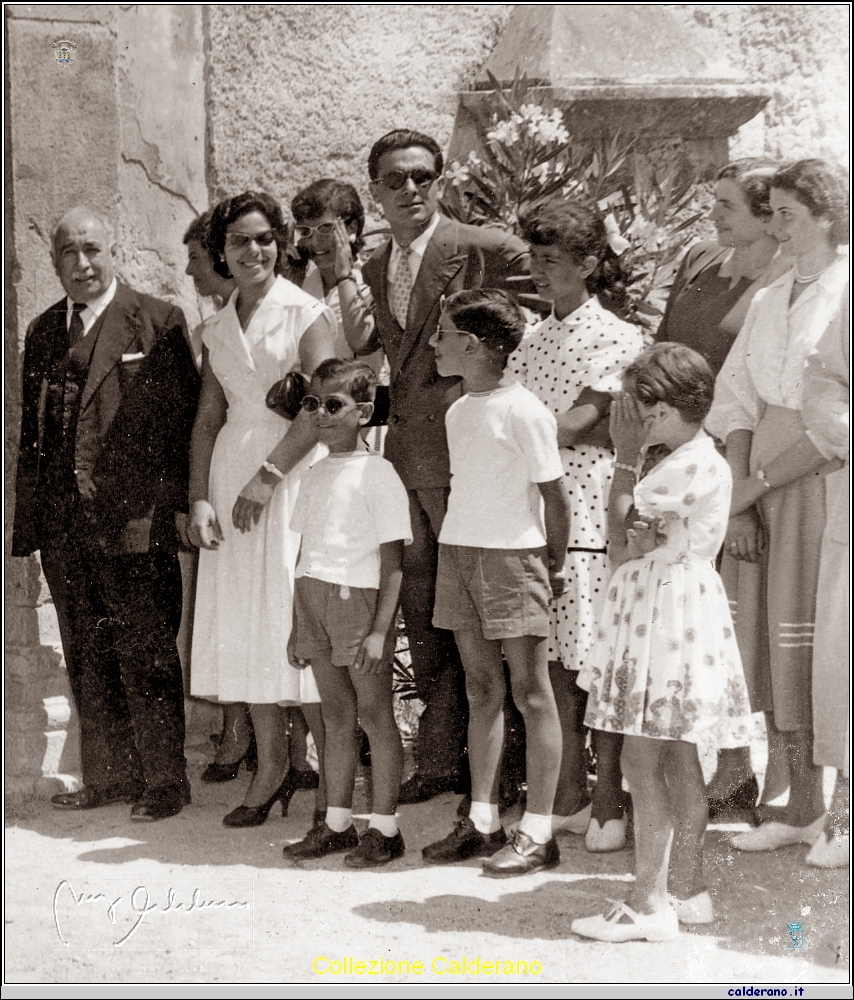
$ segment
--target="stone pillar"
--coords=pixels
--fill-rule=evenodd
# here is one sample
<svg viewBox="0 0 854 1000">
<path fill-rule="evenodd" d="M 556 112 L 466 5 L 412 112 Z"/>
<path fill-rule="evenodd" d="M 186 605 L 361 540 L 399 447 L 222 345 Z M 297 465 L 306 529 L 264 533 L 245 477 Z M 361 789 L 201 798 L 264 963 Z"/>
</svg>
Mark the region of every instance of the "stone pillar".
<svg viewBox="0 0 854 1000">
<path fill-rule="evenodd" d="M 75 725 L 54 611 L 36 558 L 14 559 L 9 556 L 20 411 L 20 380 L 24 338 L 28 323 L 64 294 L 49 259 L 49 235 L 53 222 L 73 204 L 88 204 L 111 217 L 116 227 L 118 275 L 139 290 L 179 303 L 192 323 L 200 314 L 191 282 L 184 275 L 183 230 L 206 205 L 203 5 L 17 5 L 6 6 L 5 124 L 6 156 L 5 370 L 6 600 L 6 786 L 8 795 L 45 794 L 73 785 L 79 761 Z M 61 38 L 75 43 L 72 62 L 60 63 L 54 43 Z"/>
<path fill-rule="evenodd" d="M 483 92 L 491 88 L 487 70 L 505 87 L 511 83 L 517 70 L 526 75 L 538 98 L 561 108 L 570 134 L 584 139 L 616 133 L 637 138 L 640 149 L 679 137 L 700 175 L 710 175 L 728 161 L 728 140 L 738 127 L 758 114 L 768 101 L 770 94 L 729 63 L 723 53 L 710 47 L 706 39 L 663 5 L 518 4 L 502 31 L 473 88 L 462 92 L 448 159 L 464 160 L 469 151 L 478 149 L 490 122 Z"/>
</svg>

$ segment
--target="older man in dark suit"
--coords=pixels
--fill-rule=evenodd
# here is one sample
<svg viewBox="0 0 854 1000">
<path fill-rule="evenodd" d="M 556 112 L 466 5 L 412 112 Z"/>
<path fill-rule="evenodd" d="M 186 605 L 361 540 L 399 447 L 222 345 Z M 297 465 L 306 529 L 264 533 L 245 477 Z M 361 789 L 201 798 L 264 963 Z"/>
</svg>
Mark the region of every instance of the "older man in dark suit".
<svg viewBox="0 0 854 1000">
<path fill-rule="evenodd" d="M 186 510 L 189 436 L 198 397 L 198 378 L 189 349 L 183 313 L 168 304 L 130 289 L 115 279 L 110 225 L 88 208 L 74 208 L 61 219 L 53 232 L 51 256 L 66 297 L 37 318 L 27 331 L 24 365 L 23 406 L 12 555 L 25 556 L 38 550 L 57 611 L 70 684 L 79 717 L 83 788 L 51 799 L 58 809 L 88 809 L 119 801 L 133 801 L 131 819 L 152 821 L 176 814 L 190 799 L 185 769 L 182 677 L 176 644 L 182 602 L 175 515 Z"/>
<path fill-rule="evenodd" d="M 465 225 L 438 214 L 443 162 L 440 146 L 428 135 L 397 129 L 376 141 L 369 156 L 370 190 L 383 209 L 393 237 L 366 262 L 363 273 L 372 293 L 374 324 L 347 331 L 351 348 L 360 355 L 383 347 L 391 365 L 389 430 L 384 451 L 408 489 L 414 541 L 405 549 L 401 598 L 418 694 L 426 706 L 419 723 L 418 772 L 401 788 L 401 803 L 423 801 L 443 791 L 465 791 L 465 745 L 467 713 L 463 672 L 452 633 L 432 627 L 432 619 L 439 534 L 451 486 L 444 413 L 460 394 L 460 379 L 439 376 L 429 340 L 437 328 L 442 298 L 465 287 L 502 287 L 510 276 L 527 273 L 527 251 L 522 241 L 502 231 Z M 343 302 L 356 293 L 353 281 L 340 284 Z"/>
</svg>

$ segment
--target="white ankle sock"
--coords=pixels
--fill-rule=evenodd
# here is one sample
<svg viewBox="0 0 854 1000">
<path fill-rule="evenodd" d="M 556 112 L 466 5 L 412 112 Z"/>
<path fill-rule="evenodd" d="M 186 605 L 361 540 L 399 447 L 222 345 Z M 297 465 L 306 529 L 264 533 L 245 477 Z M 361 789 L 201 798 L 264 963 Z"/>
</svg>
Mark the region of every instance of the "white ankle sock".
<svg viewBox="0 0 854 1000">
<path fill-rule="evenodd" d="M 376 829 L 386 837 L 394 837 L 398 831 L 398 827 L 396 815 L 392 815 L 372 814 L 369 823 L 369 828 Z"/>
<path fill-rule="evenodd" d="M 328 827 L 334 832 L 341 833 L 348 829 L 352 824 L 352 809 L 340 807 L 327 807 L 325 821 Z"/>
<path fill-rule="evenodd" d="M 498 805 L 487 802 L 472 801 L 469 813 L 469 817 L 477 830 L 482 834 L 487 835 L 498 831 L 501 826 L 499 816 Z"/>
<path fill-rule="evenodd" d="M 542 815 L 525 812 L 519 824 L 518 831 L 524 833 L 532 839 L 535 843 L 542 844 L 549 842 L 552 838 L 552 815 Z"/>
</svg>

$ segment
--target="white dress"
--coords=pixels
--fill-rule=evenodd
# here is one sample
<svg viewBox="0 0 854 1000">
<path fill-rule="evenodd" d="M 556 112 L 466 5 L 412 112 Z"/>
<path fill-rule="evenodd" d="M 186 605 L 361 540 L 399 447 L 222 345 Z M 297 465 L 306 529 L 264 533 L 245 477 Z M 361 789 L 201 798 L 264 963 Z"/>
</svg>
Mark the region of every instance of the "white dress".
<svg viewBox="0 0 854 1000">
<path fill-rule="evenodd" d="M 205 326 L 203 338 L 214 371 L 228 402 L 227 418 L 216 439 L 210 468 L 209 495 L 224 537 L 217 550 L 200 550 L 192 655 L 192 695 L 214 700 L 266 704 L 317 700 L 312 679 L 290 665 L 286 651 L 292 623 L 293 582 L 300 537 L 289 528 L 301 473 L 322 454 L 315 448 L 277 487 L 256 526 L 243 535 L 232 526 L 232 509 L 239 493 L 288 430 L 289 423 L 265 405 L 266 394 L 273 384 L 300 367 L 299 343 L 304 331 L 323 315 L 334 324 L 327 307 L 280 276 L 254 313 L 246 331 L 242 331 L 235 309 L 237 293 Z"/>
<path fill-rule="evenodd" d="M 584 388 L 611 393 L 620 392 L 623 371 L 644 348 L 639 328 L 621 320 L 604 308 L 595 296 L 561 321 L 553 314 L 528 333 L 519 349 L 510 358 L 509 369 L 556 416 L 571 408 Z M 571 512 L 570 534 L 565 569 L 568 582 L 564 594 L 552 602 L 552 627 L 549 642 L 549 661 L 560 661 L 567 670 L 579 670 L 595 635 L 595 630 L 610 573 L 606 552 L 607 530 L 607 499 L 613 472 L 613 451 L 596 446 L 580 445 L 560 449 Z"/>
<path fill-rule="evenodd" d="M 643 515 L 665 518 L 666 542 L 643 557 L 620 565 L 610 583 L 595 640 L 579 678 L 579 685 L 589 691 L 585 725 L 610 732 L 724 746 L 747 745 L 750 711 L 739 652 L 725 592 L 713 562 L 726 532 L 732 487 L 731 472 L 709 436 L 702 432 L 661 461 L 634 489 L 635 507 Z"/>
</svg>

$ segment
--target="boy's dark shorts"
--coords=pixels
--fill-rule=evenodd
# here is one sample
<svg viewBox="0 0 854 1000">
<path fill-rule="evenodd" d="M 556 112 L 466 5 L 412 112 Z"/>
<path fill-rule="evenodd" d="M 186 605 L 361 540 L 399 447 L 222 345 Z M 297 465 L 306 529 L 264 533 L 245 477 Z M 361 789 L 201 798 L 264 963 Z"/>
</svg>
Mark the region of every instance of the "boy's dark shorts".
<svg viewBox="0 0 854 1000">
<path fill-rule="evenodd" d="M 312 660 L 319 656 L 329 656 L 334 666 L 352 667 L 358 651 L 364 639 L 372 632 L 379 590 L 372 588 L 347 587 L 308 577 L 300 577 L 295 582 L 293 628 L 289 646 L 293 654 L 301 659 Z M 389 666 L 394 656 L 396 630 L 392 627 L 386 640 L 384 663 Z"/>
<path fill-rule="evenodd" d="M 440 544 L 433 622 L 434 627 L 453 630 L 481 630 L 485 640 L 497 640 L 528 636 L 549 637 L 551 592 L 548 573 L 547 548 L 529 549 L 498 549 Z"/>
</svg>

